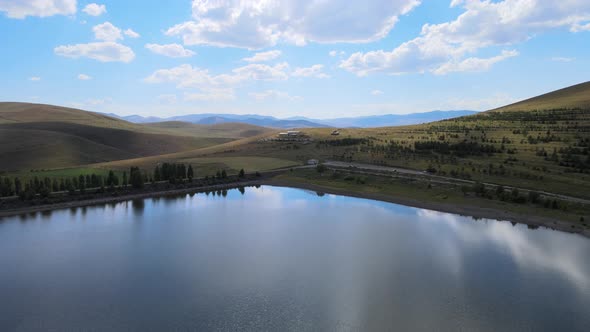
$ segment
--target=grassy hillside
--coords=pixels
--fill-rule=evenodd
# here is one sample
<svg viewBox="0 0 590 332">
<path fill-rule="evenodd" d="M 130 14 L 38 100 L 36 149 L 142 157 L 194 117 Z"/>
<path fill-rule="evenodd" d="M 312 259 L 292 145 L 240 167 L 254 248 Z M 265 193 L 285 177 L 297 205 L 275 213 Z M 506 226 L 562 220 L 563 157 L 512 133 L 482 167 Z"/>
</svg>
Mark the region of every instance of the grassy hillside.
<svg viewBox="0 0 590 332">
<path fill-rule="evenodd" d="M 166 122 L 152 123 L 146 124 L 143 126 L 156 130 L 162 130 L 166 132 L 172 132 L 189 136 L 228 138 L 233 138 L 237 139 L 260 135 L 266 133 L 274 132 L 274 130 L 269 128 L 256 126 L 242 123 L 225 123 L 210 125 L 201 125 L 178 121 L 168 121 Z"/>
<path fill-rule="evenodd" d="M 564 109 L 581 109 L 590 110 L 590 82 L 583 83 L 555 91 L 536 97 L 519 102 L 499 108 L 493 111 L 501 112 L 502 111 L 524 111 L 541 110 Z"/>
<path fill-rule="evenodd" d="M 586 105 L 590 84 L 586 83 L 542 96 L 498 110 L 484 112 L 476 115 L 412 126 L 341 130 L 340 136 L 331 136 L 332 130 L 323 128 L 302 129 L 312 139 L 312 143 L 259 140 L 264 136 L 168 155 L 123 162 L 126 166 L 129 162 L 153 165 L 160 160 L 179 161 L 215 157 L 217 161 L 225 158 L 246 157 L 271 158 L 302 163 L 311 158 L 360 162 L 425 170 L 444 176 L 550 191 L 576 196 L 590 198 L 590 107 Z M 547 105 L 548 109 L 526 108 L 541 104 Z"/>
<path fill-rule="evenodd" d="M 220 144 L 241 138 L 268 132 L 267 128 L 241 124 L 226 124 L 210 126 L 200 126 L 178 122 L 146 125 L 135 124 L 103 115 L 70 108 L 39 104 L 17 103 L 0 103 L 0 167 L 0 171 L 18 171 L 34 169 L 46 169 L 68 167 L 117 160 L 123 160 L 196 149 Z"/>
<path fill-rule="evenodd" d="M 141 127 L 135 124 L 96 113 L 83 111 L 78 109 L 50 105 L 29 103 L 7 102 L 0 102 L 0 124 L 26 123 L 33 122 L 61 122 L 78 124 L 92 126 L 122 129 L 133 130 L 139 130 Z"/>
</svg>

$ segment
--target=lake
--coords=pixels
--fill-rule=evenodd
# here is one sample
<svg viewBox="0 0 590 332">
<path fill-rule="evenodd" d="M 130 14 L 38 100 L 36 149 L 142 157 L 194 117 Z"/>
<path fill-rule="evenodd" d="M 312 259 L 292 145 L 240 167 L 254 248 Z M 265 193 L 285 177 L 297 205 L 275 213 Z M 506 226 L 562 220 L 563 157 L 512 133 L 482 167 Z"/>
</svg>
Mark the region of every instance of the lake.
<svg viewBox="0 0 590 332">
<path fill-rule="evenodd" d="M 199 194 L 157 198 L 0 219 L 0 331 L 75 330 L 98 331 L 181 331 L 206 330 L 229 331 L 245 330 L 258 331 L 432 331 L 590 331 L 590 240 L 581 236 L 492 220 L 482 220 L 381 202 L 278 187 L 264 186 L 231 191 L 218 195 Z"/>
</svg>

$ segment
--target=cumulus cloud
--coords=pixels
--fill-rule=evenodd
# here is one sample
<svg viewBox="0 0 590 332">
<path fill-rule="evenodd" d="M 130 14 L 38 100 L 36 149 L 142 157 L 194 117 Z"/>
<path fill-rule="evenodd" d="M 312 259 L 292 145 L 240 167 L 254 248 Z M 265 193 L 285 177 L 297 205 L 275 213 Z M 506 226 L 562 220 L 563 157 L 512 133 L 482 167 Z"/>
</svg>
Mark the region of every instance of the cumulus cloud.
<svg viewBox="0 0 590 332">
<path fill-rule="evenodd" d="M 115 41 L 119 39 L 123 39 L 122 33 L 121 29 L 120 29 L 109 22 L 104 23 L 100 24 L 93 27 L 93 31 L 97 40 L 111 41 Z"/>
<path fill-rule="evenodd" d="M 69 45 L 58 46 L 53 50 L 57 55 L 75 59 L 84 57 L 100 61 L 101 62 L 123 62 L 127 63 L 131 61 L 135 58 L 134 52 L 128 47 L 115 42 L 93 42 L 93 43 Z"/>
<path fill-rule="evenodd" d="M 187 92 L 184 100 L 213 101 L 229 100 L 235 98 L 234 88 L 241 84 L 250 81 L 278 81 L 288 79 L 287 71 L 290 66 L 286 63 L 281 63 L 274 66 L 262 64 L 251 64 L 233 69 L 231 73 L 216 75 L 211 75 L 208 70 L 195 67 L 185 64 L 168 69 L 161 69 L 154 72 L 149 76 L 144 79 L 144 82 L 153 84 L 158 83 L 174 83 L 180 89 L 195 89 L 200 92 L 194 93 Z"/>
<path fill-rule="evenodd" d="M 33 76 L 35 77 L 30 77 L 29 80 L 34 82 L 39 81 L 42 79 L 39 77 Z"/>
<path fill-rule="evenodd" d="M 473 57 L 457 62 L 449 62 L 444 64 L 432 72 L 437 75 L 442 75 L 447 74 L 453 72 L 467 72 L 486 71 L 490 69 L 493 64 L 518 55 L 519 53 L 513 50 L 511 51 L 503 51 L 500 55 L 489 58 L 479 58 Z"/>
<path fill-rule="evenodd" d="M 291 75 L 295 77 L 306 77 L 325 78 L 329 78 L 330 76 L 322 72 L 323 69 L 323 65 L 319 64 L 317 64 L 310 67 L 300 67 L 295 69 Z"/>
<path fill-rule="evenodd" d="M 475 63 L 486 64 L 490 62 L 475 58 L 470 60 L 465 57 L 487 47 L 509 45 L 523 42 L 549 29 L 566 27 L 573 32 L 582 31 L 581 27 L 590 22 L 590 1 L 582 0 L 572 0 L 565 2 L 534 0 L 507 0 L 494 2 L 485 0 L 452 0 L 451 7 L 463 6 L 464 12 L 454 21 L 438 24 L 427 24 L 423 26 L 420 36 L 404 43 L 391 51 L 378 50 L 364 53 L 358 52 L 341 62 L 340 67 L 361 76 L 376 72 L 399 74 L 413 72 L 446 71 L 440 68 L 475 68 L 471 65 Z M 461 66 L 456 65 L 465 60 L 469 60 Z M 502 60 L 508 57 L 497 58 Z"/>
<path fill-rule="evenodd" d="M 299 101 L 303 100 L 303 98 L 299 96 L 292 96 L 285 92 L 274 90 L 268 90 L 261 92 L 249 93 L 249 96 L 253 98 L 258 101 L 269 100 L 267 99 L 278 100 Z"/>
<path fill-rule="evenodd" d="M 91 3 L 87 5 L 86 5 L 82 11 L 91 16 L 99 16 L 107 12 L 106 7 L 106 6 L 101 4 L 101 5 L 95 3 Z"/>
<path fill-rule="evenodd" d="M 371 95 L 376 96 L 383 95 L 384 93 L 383 91 L 379 90 L 373 90 L 372 92 L 371 90 Z"/>
<path fill-rule="evenodd" d="M 243 61 L 250 62 L 265 62 L 273 60 L 281 56 L 282 52 L 279 50 L 275 50 L 271 51 L 257 53 L 251 57 L 244 58 Z"/>
<path fill-rule="evenodd" d="M 5 12 L 7 17 L 11 18 L 22 19 L 28 16 L 45 17 L 57 15 L 73 15 L 77 12 L 76 0 L 0 0 L 0 12 Z"/>
<path fill-rule="evenodd" d="M 309 42 L 327 43 L 344 42 L 369 42 L 381 39 L 387 35 L 398 21 L 398 17 L 407 13 L 420 4 L 420 0 L 383 0 L 349 1 L 331 0 L 317 1 L 281 0 L 192 0 L 192 20 L 175 25 L 165 32 L 170 36 L 180 36 L 186 45 L 207 45 L 256 49 L 273 46 L 280 42 L 298 45 L 304 45 Z"/>
<path fill-rule="evenodd" d="M 157 54 L 162 55 L 169 57 L 176 58 L 190 57 L 196 54 L 195 52 L 184 48 L 182 45 L 176 44 L 166 44 L 162 45 L 158 44 L 146 44 L 145 47 L 152 52 Z"/>
<path fill-rule="evenodd" d="M 125 36 L 129 37 L 130 38 L 139 38 L 140 36 L 140 34 L 131 29 L 128 29 L 124 31 Z"/>
<path fill-rule="evenodd" d="M 84 74 L 79 74 L 78 77 L 79 80 L 91 80 L 92 78 L 91 76 Z"/>
<path fill-rule="evenodd" d="M 206 88 L 201 90 L 201 92 L 195 93 L 184 93 L 184 101 L 227 101 L 235 99 L 234 89 L 228 89 L 230 88 L 214 89 Z"/>
</svg>

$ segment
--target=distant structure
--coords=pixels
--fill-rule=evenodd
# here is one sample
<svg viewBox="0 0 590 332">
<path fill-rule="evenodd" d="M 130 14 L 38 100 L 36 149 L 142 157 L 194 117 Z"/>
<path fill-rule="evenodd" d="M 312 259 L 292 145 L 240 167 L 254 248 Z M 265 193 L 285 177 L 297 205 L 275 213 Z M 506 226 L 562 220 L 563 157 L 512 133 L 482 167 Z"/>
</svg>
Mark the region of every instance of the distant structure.
<svg viewBox="0 0 590 332">
<path fill-rule="evenodd" d="M 300 131 L 288 131 L 286 132 L 281 132 L 278 134 L 279 138 L 294 138 L 298 137 L 303 136 L 302 132 Z"/>
<path fill-rule="evenodd" d="M 339 130 L 336 130 L 332 131 L 331 135 L 333 136 L 337 136 L 341 134 L 340 133 Z"/>
<path fill-rule="evenodd" d="M 307 165 L 318 165 L 319 163 L 320 162 L 316 159 L 310 159 L 307 161 Z"/>
</svg>

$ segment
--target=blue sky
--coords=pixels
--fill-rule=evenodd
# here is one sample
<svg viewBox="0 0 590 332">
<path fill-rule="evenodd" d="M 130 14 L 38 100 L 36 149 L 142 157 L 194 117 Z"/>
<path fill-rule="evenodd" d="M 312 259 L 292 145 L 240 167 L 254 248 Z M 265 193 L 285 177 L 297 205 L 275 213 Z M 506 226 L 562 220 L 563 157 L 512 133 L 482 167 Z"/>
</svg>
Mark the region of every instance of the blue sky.
<svg viewBox="0 0 590 332">
<path fill-rule="evenodd" d="M 124 115 L 132 114 L 166 116 L 196 113 L 255 113 L 280 117 L 301 116 L 320 118 L 459 109 L 484 110 L 588 80 L 590 70 L 590 1 L 513 0 L 497 1 L 463 0 L 371 0 L 354 2 L 338 0 L 308 1 L 286 0 L 210 0 L 140 1 L 0 0 L 0 35 L 1 51 L 0 101 L 23 101 L 53 104 Z"/>
</svg>

